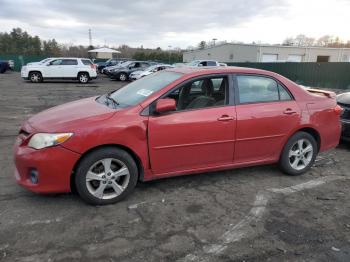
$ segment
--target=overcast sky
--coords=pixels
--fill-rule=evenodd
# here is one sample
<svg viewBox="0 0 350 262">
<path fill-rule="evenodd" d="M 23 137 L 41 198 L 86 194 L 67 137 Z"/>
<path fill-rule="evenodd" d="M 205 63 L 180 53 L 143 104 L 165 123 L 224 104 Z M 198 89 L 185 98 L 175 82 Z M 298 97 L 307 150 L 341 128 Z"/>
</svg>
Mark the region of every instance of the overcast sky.
<svg viewBox="0 0 350 262">
<path fill-rule="evenodd" d="M 98 1 L 94 0 L 31 0 L 0 0 L 0 31 L 9 31 L 15 27 L 20 27 L 32 34 L 37 35 L 43 39 L 49 39 L 54 38 L 62 43 L 89 45 L 88 28 L 92 29 L 93 45 L 101 45 L 118 46 L 123 43 L 132 46 L 157 47 L 168 48 L 168 46 L 185 48 L 189 46 L 196 46 L 200 40 L 209 41 L 213 38 L 230 41 L 273 43 L 280 43 L 287 37 L 302 33 L 315 38 L 328 34 L 338 36 L 346 40 L 350 40 L 349 18 L 350 14 L 350 0 L 204 0 L 113 0 Z"/>
</svg>

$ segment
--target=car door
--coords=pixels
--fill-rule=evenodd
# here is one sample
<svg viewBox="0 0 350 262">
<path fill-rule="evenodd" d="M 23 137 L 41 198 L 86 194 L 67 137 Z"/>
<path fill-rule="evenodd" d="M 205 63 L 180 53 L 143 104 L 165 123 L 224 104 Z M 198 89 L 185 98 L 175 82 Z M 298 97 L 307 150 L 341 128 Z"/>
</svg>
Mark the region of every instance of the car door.
<svg viewBox="0 0 350 262">
<path fill-rule="evenodd" d="M 44 66 L 42 71 L 44 79 L 45 78 L 56 78 L 61 77 L 62 73 L 62 59 L 54 59 L 45 66 Z"/>
<path fill-rule="evenodd" d="M 226 165 L 230 165 L 233 161 L 236 120 L 236 113 L 230 91 L 228 76 L 216 76 L 203 79 L 190 81 L 172 90 L 165 98 L 174 98 L 177 103 L 177 110 L 173 112 L 160 115 L 151 114 L 149 118 L 148 127 L 149 151 L 150 155 L 151 167 L 155 175 L 159 175 Z M 211 83 L 214 78 L 221 78 L 224 91 L 224 97 L 220 97 L 220 101 L 216 101 L 213 94 L 213 87 Z M 184 93 L 191 97 L 192 101 L 188 100 L 185 107 L 178 106 L 183 103 L 180 100 L 185 98 Z M 202 86 L 203 92 L 199 92 L 194 87 L 199 86 L 197 82 L 201 82 L 205 87 Z M 187 90 L 190 86 L 192 90 Z"/>
<path fill-rule="evenodd" d="M 235 163 L 243 163 L 268 160 L 274 159 L 280 155 L 280 152 L 287 135 L 299 124 L 301 112 L 296 102 L 286 87 L 276 80 L 268 76 L 254 75 L 237 75 L 235 79 L 237 121 L 235 156 Z"/>
<path fill-rule="evenodd" d="M 76 78 L 79 70 L 78 70 L 79 68 L 77 59 L 63 59 L 61 65 L 62 74 L 61 77 L 66 78 Z"/>
</svg>

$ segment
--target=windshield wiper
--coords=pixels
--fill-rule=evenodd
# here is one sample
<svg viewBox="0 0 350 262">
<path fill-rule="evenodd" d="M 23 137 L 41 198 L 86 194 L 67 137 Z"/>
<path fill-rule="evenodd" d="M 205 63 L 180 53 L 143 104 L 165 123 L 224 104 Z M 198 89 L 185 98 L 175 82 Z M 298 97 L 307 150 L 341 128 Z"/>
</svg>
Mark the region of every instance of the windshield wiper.
<svg viewBox="0 0 350 262">
<path fill-rule="evenodd" d="M 115 90 L 110 92 L 106 95 L 106 99 L 112 102 L 114 106 L 114 109 L 117 104 L 117 106 L 120 105 L 118 101 L 114 99 L 111 95 Z"/>
</svg>

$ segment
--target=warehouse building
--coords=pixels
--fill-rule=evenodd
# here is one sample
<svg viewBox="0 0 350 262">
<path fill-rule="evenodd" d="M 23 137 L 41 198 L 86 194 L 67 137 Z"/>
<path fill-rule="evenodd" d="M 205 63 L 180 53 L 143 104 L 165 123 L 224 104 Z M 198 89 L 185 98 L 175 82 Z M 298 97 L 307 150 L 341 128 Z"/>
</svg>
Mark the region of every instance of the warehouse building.
<svg viewBox="0 0 350 262">
<path fill-rule="evenodd" d="M 208 48 L 195 50 L 184 52 L 183 57 L 183 62 L 189 62 L 194 60 L 209 59 L 227 63 L 248 62 L 350 62 L 350 48 L 336 48 L 314 47 L 301 47 L 291 46 L 269 45 L 241 44 L 226 43 L 221 45 L 213 46 Z"/>
</svg>

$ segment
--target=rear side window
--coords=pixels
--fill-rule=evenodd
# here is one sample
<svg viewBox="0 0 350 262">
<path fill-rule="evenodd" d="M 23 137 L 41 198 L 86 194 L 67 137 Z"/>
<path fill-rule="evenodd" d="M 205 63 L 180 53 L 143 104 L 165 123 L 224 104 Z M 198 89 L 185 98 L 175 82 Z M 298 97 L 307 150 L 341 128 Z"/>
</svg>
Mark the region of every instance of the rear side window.
<svg viewBox="0 0 350 262">
<path fill-rule="evenodd" d="M 78 65 L 78 63 L 76 59 L 63 59 L 61 65 Z"/>
<path fill-rule="evenodd" d="M 216 66 L 216 62 L 212 61 L 207 61 L 207 66 Z"/>
<path fill-rule="evenodd" d="M 238 89 L 239 93 L 239 103 L 251 103 L 266 102 L 270 102 L 282 100 L 292 100 L 290 95 L 285 88 L 278 83 L 274 80 L 270 78 L 261 76 L 237 76 Z"/>
<path fill-rule="evenodd" d="M 86 59 L 83 59 L 81 60 L 84 65 L 92 65 L 92 62 L 90 60 Z"/>
</svg>

